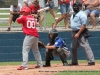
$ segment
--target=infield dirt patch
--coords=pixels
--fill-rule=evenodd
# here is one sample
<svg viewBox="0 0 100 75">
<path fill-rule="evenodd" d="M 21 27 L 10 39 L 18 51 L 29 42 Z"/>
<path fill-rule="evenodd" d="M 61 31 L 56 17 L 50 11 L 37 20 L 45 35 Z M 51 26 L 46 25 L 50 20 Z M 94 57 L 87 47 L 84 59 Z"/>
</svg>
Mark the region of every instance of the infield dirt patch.
<svg viewBox="0 0 100 75">
<path fill-rule="evenodd" d="M 26 70 L 17 70 L 17 68 L 21 65 L 13 66 L 9 65 L 11 66 L 0 66 L 0 75 L 52 75 L 58 72 L 67 71 L 78 71 L 76 70 L 81 71 L 98 71 L 99 70 L 100 72 L 100 63 L 96 63 L 96 65 L 94 66 L 87 66 L 87 63 L 82 63 L 77 66 L 62 66 L 62 64 L 52 64 L 52 66 L 51 67 L 47 67 L 39 68 L 38 69 L 34 68 L 36 66 L 34 65 L 29 65 L 28 68 L 30 69 Z"/>
</svg>

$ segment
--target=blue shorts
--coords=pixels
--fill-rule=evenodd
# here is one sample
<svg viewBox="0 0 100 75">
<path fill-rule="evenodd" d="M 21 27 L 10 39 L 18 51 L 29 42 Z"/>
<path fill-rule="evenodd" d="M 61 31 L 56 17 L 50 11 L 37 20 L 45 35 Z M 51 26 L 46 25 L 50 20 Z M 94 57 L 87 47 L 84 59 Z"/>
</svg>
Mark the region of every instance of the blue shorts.
<svg viewBox="0 0 100 75">
<path fill-rule="evenodd" d="M 50 1 L 50 3 L 45 5 L 47 6 L 45 7 L 48 7 L 52 9 L 53 9 L 55 5 L 54 6 L 54 1 Z"/>
<path fill-rule="evenodd" d="M 60 4 L 60 12 L 63 14 L 69 13 L 70 11 L 70 4 Z"/>
<path fill-rule="evenodd" d="M 95 16 L 99 16 L 99 12 L 100 13 L 98 10 L 85 10 L 85 11 L 89 17 L 92 12 L 93 14 L 94 12 Z"/>
</svg>

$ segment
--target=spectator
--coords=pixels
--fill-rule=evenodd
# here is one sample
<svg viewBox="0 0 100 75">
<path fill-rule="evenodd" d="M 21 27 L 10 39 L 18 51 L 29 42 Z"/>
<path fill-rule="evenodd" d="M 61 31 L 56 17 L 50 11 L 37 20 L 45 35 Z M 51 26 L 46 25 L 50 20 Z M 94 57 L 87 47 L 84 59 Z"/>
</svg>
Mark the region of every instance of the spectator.
<svg viewBox="0 0 100 75">
<path fill-rule="evenodd" d="M 88 17 L 89 15 L 93 26 L 92 25 L 92 29 L 96 29 L 96 16 L 100 15 L 99 14 L 100 7 L 99 6 L 99 0 L 85 0 L 83 3 L 84 6 L 85 4 L 86 8 L 85 12 Z"/>
<path fill-rule="evenodd" d="M 69 29 L 68 25 L 68 23 L 69 25 L 68 20 L 70 9 L 70 0 L 59 0 L 60 6 L 61 15 L 56 21 L 53 26 L 54 29 L 60 21 L 64 19 L 65 27 L 67 29 Z"/>
<path fill-rule="evenodd" d="M 8 28 L 7 31 L 10 31 L 11 29 L 12 20 L 14 23 L 16 20 L 20 15 L 20 10 L 22 7 L 20 3 L 17 4 L 19 5 L 11 5 L 10 8 L 10 15 L 8 24 Z"/>
<path fill-rule="evenodd" d="M 40 30 L 42 31 L 43 30 L 42 26 L 42 22 L 44 18 L 44 11 L 42 11 L 42 15 L 40 17 L 40 12 L 37 11 L 40 9 L 39 1 L 38 0 L 34 0 L 33 4 L 30 5 L 29 7 L 30 7 L 32 11 L 32 15 L 34 15 L 37 19 L 38 23 L 39 21 Z"/>
<path fill-rule="evenodd" d="M 55 20 L 56 16 L 56 13 L 54 11 L 54 1 L 52 0 L 47 0 L 46 5 L 47 6 L 49 7 L 49 11 L 50 13 L 54 18 Z"/>
<path fill-rule="evenodd" d="M 23 0 L 23 6 L 30 6 L 34 1 L 35 0 Z"/>
</svg>

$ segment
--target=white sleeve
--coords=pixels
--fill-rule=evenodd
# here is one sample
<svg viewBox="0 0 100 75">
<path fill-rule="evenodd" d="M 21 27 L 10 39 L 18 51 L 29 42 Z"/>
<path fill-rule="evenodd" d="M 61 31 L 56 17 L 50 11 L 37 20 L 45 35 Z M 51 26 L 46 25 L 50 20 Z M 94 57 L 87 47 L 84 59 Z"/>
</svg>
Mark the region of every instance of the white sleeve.
<svg viewBox="0 0 100 75">
<path fill-rule="evenodd" d="M 13 5 L 10 5 L 10 11 L 13 11 Z"/>
<path fill-rule="evenodd" d="M 21 11 L 22 6 L 19 2 L 18 5 Z"/>
</svg>

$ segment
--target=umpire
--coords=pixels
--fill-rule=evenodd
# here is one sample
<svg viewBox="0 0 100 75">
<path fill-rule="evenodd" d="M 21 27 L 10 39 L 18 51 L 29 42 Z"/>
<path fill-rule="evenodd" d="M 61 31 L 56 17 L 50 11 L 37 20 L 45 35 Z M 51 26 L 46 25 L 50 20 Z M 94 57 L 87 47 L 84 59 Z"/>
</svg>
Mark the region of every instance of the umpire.
<svg viewBox="0 0 100 75">
<path fill-rule="evenodd" d="M 50 61 L 53 60 L 53 55 L 55 55 L 59 57 L 60 57 L 61 60 L 63 64 L 63 66 L 67 66 L 68 64 L 66 60 L 66 57 L 67 59 L 70 55 L 70 51 L 68 51 L 68 48 L 67 48 L 65 43 L 62 38 L 58 37 L 58 31 L 56 29 L 52 29 L 52 31 L 51 29 L 48 35 L 49 37 L 49 41 L 50 41 L 47 45 L 46 47 L 45 45 L 46 51 L 46 58 L 45 65 L 42 66 L 47 67 L 51 66 Z"/>
<path fill-rule="evenodd" d="M 74 12 L 72 16 L 71 17 L 70 21 L 71 21 L 72 36 L 71 51 L 72 49 L 72 63 L 71 61 L 70 65 L 78 65 L 77 52 L 78 47 L 81 46 L 83 49 L 86 55 L 88 63 L 88 66 L 95 65 L 94 56 L 92 51 L 89 45 L 88 40 L 89 35 L 90 37 L 88 30 L 86 29 L 86 25 L 87 17 L 85 13 L 81 10 L 82 8 L 82 4 L 79 2 L 77 2 L 73 4 L 73 8 Z"/>
</svg>

